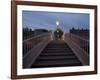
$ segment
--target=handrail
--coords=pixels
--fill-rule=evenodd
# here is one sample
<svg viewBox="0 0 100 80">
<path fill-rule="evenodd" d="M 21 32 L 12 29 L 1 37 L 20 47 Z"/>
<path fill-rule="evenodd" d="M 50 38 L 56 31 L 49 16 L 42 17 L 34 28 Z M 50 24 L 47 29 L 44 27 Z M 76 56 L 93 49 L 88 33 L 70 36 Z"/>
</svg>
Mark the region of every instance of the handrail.
<svg viewBox="0 0 100 80">
<path fill-rule="evenodd" d="M 83 38 L 74 34 L 70 33 L 65 33 L 65 38 L 66 36 L 69 37 L 70 40 L 77 44 L 77 45 L 88 53 L 89 53 L 89 40 Z"/>
<path fill-rule="evenodd" d="M 38 35 L 25 40 L 22 42 L 24 43 L 32 39 L 38 38 L 49 34 L 50 33 L 44 33 L 39 35 Z"/>
<path fill-rule="evenodd" d="M 65 41 L 70 47 L 78 58 L 81 62 L 83 65 L 89 65 L 89 40 L 87 40 L 83 38 L 73 34 L 69 33 L 65 33 L 64 35 L 64 39 Z"/>
<path fill-rule="evenodd" d="M 35 36 L 35 37 L 30 38 L 23 41 L 23 55 L 26 55 L 27 53 L 28 52 L 34 47 L 42 41 L 48 38 L 49 36 L 50 38 L 49 34 L 50 36 L 50 33 L 43 33 L 43 34 Z"/>
<path fill-rule="evenodd" d="M 90 41 L 86 39 L 74 34 L 70 33 L 72 36 L 76 36 L 75 37 L 88 42 Z"/>
<path fill-rule="evenodd" d="M 23 55 L 23 66 L 24 66 L 24 68 L 30 68 L 32 64 L 34 63 L 34 62 L 37 58 L 40 55 L 41 51 L 46 47 L 47 44 L 53 39 L 51 38 L 52 35 L 50 33 L 47 33 L 47 34 L 42 34 L 42 35 L 40 35 L 38 37 L 32 38 L 27 40 L 27 41 L 24 42 L 23 47 L 27 46 L 26 47 L 30 45 L 32 45 L 32 47 Z M 37 40 L 38 42 L 36 44 L 34 44 L 34 41 L 36 41 Z M 37 38 L 41 39 L 38 41 L 38 39 Z M 32 40 L 31 39 L 32 39 Z M 31 42 L 31 43 L 30 42 Z M 30 43 L 30 44 L 29 44 Z"/>
</svg>

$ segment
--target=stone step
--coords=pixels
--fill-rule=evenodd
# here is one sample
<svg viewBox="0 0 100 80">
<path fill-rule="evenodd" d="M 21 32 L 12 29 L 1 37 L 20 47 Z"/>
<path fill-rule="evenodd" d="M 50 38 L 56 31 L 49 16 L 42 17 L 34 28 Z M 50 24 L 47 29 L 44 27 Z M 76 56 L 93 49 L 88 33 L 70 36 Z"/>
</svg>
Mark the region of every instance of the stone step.
<svg viewBox="0 0 100 80">
<path fill-rule="evenodd" d="M 66 48 L 68 46 L 64 45 L 59 45 L 53 44 L 55 45 L 48 45 L 47 48 L 53 48 L 51 47 L 58 48 Z"/>
<path fill-rule="evenodd" d="M 42 51 L 42 53 L 70 53 L 74 51 L 71 50 L 46 50 Z"/>
<path fill-rule="evenodd" d="M 34 68 L 51 67 L 57 67 L 72 66 L 81 66 L 82 64 L 81 63 L 71 49 L 63 40 L 59 41 L 61 40 L 57 41 L 53 41 L 48 44 L 45 49 L 44 49 L 36 60 L 31 67 Z"/>
<path fill-rule="evenodd" d="M 61 52 L 66 51 L 73 51 L 70 49 L 46 49 L 43 51 L 55 51 L 53 52 L 57 51 L 60 52 L 58 51 L 63 51 Z"/>
<path fill-rule="evenodd" d="M 65 52 L 67 53 L 62 53 L 58 52 L 60 53 L 42 53 L 39 55 L 44 56 L 65 56 L 74 55 L 76 54 Z"/>
<path fill-rule="evenodd" d="M 50 47 L 52 48 L 49 47 L 44 49 L 49 50 L 67 50 L 71 49 L 67 47 L 66 49 L 66 47 L 62 48 L 57 47 L 59 48 Z"/>
<path fill-rule="evenodd" d="M 34 67 L 54 67 L 67 66 L 81 66 L 81 63 L 76 59 L 72 59 L 74 60 L 53 60 L 47 61 L 49 60 L 45 61 L 47 60 L 43 61 L 38 61 L 31 66 Z"/>
<path fill-rule="evenodd" d="M 60 55 L 62 56 L 41 56 L 36 60 L 54 60 L 58 59 L 56 60 L 60 59 L 58 60 L 64 59 L 62 60 L 67 59 L 77 59 L 76 56 L 72 55 L 66 56 Z"/>
</svg>

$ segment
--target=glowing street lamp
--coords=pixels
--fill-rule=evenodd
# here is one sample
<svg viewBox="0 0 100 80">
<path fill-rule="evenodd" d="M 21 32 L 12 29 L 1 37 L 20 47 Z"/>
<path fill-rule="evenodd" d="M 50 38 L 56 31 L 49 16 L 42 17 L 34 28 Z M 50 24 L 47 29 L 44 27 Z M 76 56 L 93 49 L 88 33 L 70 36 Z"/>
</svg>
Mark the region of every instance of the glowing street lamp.
<svg viewBox="0 0 100 80">
<path fill-rule="evenodd" d="M 56 25 L 58 26 L 59 25 L 59 21 L 56 21 Z"/>
<path fill-rule="evenodd" d="M 60 25 L 59 21 L 56 21 L 57 29 L 59 28 L 59 23 Z"/>
</svg>

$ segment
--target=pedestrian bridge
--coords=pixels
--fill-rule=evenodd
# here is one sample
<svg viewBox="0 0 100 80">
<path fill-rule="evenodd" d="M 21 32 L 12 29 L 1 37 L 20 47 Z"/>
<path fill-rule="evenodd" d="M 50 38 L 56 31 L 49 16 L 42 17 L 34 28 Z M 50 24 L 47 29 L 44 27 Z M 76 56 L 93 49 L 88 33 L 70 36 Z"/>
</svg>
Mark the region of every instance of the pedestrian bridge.
<svg viewBox="0 0 100 80">
<path fill-rule="evenodd" d="M 80 66 L 89 65 L 89 40 L 83 39 L 83 38 L 73 34 L 69 33 L 64 33 L 63 38 L 60 40 L 55 40 L 52 34 L 53 33 L 45 33 L 40 35 L 39 35 L 35 37 L 30 38 L 23 41 L 23 68 L 34 68 L 51 67 L 55 67 L 72 66 Z"/>
</svg>

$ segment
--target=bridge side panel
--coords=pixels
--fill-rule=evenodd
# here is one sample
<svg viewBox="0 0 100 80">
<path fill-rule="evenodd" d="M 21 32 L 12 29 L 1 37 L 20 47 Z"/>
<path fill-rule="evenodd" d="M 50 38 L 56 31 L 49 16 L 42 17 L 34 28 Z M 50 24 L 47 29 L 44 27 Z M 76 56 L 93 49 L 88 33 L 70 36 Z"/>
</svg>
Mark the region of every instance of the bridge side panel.
<svg viewBox="0 0 100 80">
<path fill-rule="evenodd" d="M 23 68 L 30 68 L 31 66 L 39 55 L 40 55 L 41 52 L 52 39 L 51 40 L 51 35 L 46 36 L 40 43 L 39 43 L 28 52 L 23 58 Z"/>
<path fill-rule="evenodd" d="M 71 40 L 70 35 L 71 37 L 70 33 L 69 33 L 65 34 L 64 41 L 65 39 L 65 41 L 70 47 L 78 58 L 81 62 L 83 65 L 89 65 L 89 56 L 87 52 L 86 52 L 81 48 L 74 42 Z"/>
</svg>

